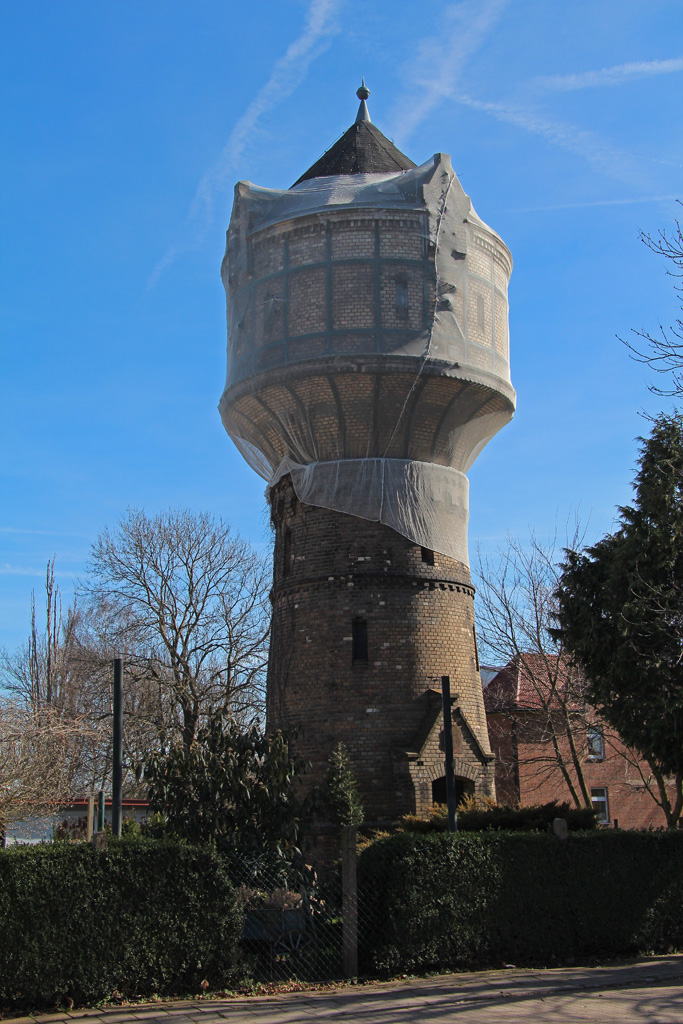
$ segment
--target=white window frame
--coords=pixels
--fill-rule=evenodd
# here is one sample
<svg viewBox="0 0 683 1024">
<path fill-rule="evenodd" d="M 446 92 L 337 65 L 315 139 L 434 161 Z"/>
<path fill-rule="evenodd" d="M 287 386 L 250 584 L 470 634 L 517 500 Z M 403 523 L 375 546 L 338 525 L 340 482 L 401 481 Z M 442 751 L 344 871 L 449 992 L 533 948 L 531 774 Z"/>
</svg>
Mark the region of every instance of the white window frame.
<svg viewBox="0 0 683 1024">
<path fill-rule="evenodd" d="M 604 761 L 605 757 L 605 745 L 604 730 L 599 726 L 589 726 L 586 731 L 587 761 L 596 762 Z M 599 740 L 599 751 L 595 752 L 595 740 Z"/>
<path fill-rule="evenodd" d="M 608 787 L 591 787 L 591 800 L 598 824 L 610 824 Z M 597 805 L 603 805 L 605 817 L 600 819 Z"/>
</svg>

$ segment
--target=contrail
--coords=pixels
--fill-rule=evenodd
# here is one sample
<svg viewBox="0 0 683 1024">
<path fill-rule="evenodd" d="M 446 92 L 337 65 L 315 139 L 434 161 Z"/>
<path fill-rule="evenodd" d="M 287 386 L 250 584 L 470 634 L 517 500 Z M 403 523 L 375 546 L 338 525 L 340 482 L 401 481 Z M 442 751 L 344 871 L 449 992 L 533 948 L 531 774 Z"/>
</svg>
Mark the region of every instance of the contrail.
<svg viewBox="0 0 683 1024">
<path fill-rule="evenodd" d="M 453 99 L 466 106 L 489 113 L 500 121 L 512 124 L 547 140 L 563 149 L 574 153 L 614 175 L 632 183 L 639 176 L 630 157 L 608 143 L 599 135 L 591 131 L 579 128 L 569 122 L 551 120 L 523 107 L 478 100 L 465 94 L 454 94 Z"/>
<path fill-rule="evenodd" d="M 531 85 L 554 91 L 569 91 L 595 87 L 619 85 L 631 80 L 650 76 L 674 73 L 683 71 L 683 57 L 671 59 L 626 63 L 598 70 L 572 74 L 541 77 L 532 80 Z"/>
<path fill-rule="evenodd" d="M 442 100 L 451 97 L 470 57 L 480 49 L 486 37 L 496 26 L 510 0 L 467 0 L 447 7 L 443 13 L 443 30 L 440 34 L 425 38 L 419 42 L 417 60 L 406 69 L 411 87 L 399 101 L 389 126 L 389 134 L 402 144 Z"/>
<path fill-rule="evenodd" d="M 552 144 L 578 155 L 612 175 L 633 184 L 642 182 L 642 173 L 633 157 L 622 152 L 595 132 L 542 115 L 529 101 L 538 99 L 540 94 L 622 84 L 634 79 L 683 71 L 683 57 L 626 63 L 593 71 L 531 79 L 518 93 L 520 103 L 481 101 L 461 91 L 462 74 L 469 58 L 479 50 L 502 16 L 509 0 L 465 1 L 447 8 L 442 18 L 441 31 L 417 41 L 415 59 L 405 65 L 404 72 L 409 85 L 394 113 L 391 135 L 402 144 L 437 106 L 448 100 L 479 110 L 545 139 Z"/>
<path fill-rule="evenodd" d="M 223 194 L 229 180 L 257 126 L 260 117 L 290 95 L 304 78 L 312 61 L 326 49 L 332 36 L 338 31 L 335 16 L 344 0 L 312 0 L 307 13 L 303 33 L 290 44 L 285 52 L 276 62 L 269 78 L 246 109 L 235 125 L 217 161 L 202 177 L 189 208 L 186 225 L 191 238 L 172 244 L 151 273 L 147 287 L 152 288 L 164 272 L 180 254 L 199 247 L 211 225 L 216 196 Z"/>
<path fill-rule="evenodd" d="M 627 205 L 668 201 L 675 201 L 679 197 L 675 195 L 662 195 L 645 197 L 590 201 L 584 202 L 516 208 L 506 211 L 516 213 L 557 211 L 591 207 L 597 207 Z"/>
</svg>

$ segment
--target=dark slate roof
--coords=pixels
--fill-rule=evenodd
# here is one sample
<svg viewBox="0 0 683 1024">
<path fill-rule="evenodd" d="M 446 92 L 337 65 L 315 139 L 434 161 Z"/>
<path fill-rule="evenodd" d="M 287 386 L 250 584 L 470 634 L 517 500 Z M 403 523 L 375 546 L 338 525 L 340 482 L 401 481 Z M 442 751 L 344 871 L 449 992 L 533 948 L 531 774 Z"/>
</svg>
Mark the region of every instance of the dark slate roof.
<svg viewBox="0 0 683 1024">
<path fill-rule="evenodd" d="M 319 177 L 368 173 L 388 173 L 411 169 L 418 166 L 401 152 L 368 120 L 360 120 L 353 124 L 294 184 Z"/>
</svg>

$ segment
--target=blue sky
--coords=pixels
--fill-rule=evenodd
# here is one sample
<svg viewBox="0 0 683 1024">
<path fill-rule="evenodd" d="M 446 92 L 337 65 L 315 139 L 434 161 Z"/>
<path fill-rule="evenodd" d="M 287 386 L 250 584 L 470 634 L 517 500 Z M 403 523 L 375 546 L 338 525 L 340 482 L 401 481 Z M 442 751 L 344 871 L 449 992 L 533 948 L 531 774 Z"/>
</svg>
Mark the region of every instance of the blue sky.
<svg viewBox="0 0 683 1024">
<path fill-rule="evenodd" d="M 642 415 L 668 406 L 647 392 L 648 371 L 630 360 L 615 336 L 673 321 L 677 303 L 663 264 L 638 241 L 638 231 L 655 232 L 672 224 L 683 178 L 683 13 L 679 0 L 480 0 L 458 3 L 398 0 L 263 0 L 258 4 L 178 0 L 4 0 L 0 5 L 2 111 L 0 303 L 2 334 L 0 569 L 0 643 L 14 648 L 28 633 L 31 588 L 40 596 L 46 561 L 56 555 L 56 574 L 66 597 L 83 571 L 93 539 L 132 505 L 154 512 L 175 505 L 214 511 L 258 545 L 269 543 L 263 483 L 241 460 L 222 428 L 216 409 L 225 373 L 225 307 L 219 272 L 235 182 L 243 178 L 267 187 L 287 187 L 354 121 L 361 74 L 372 91 L 368 106 L 375 124 L 419 164 L 438 150 L 448 154 L 479 215 L 501 234 L 516 261 L 510 290 L 512 379 L 519 395 L 516 418 L 484 451 L 471 471 L 470 547 L 495 548 L 507 535 L 548 534 L 579 512 L 591 540 L 612 527 L 616 505 L 629 501 L 638 434 L 648 431 Z"/>
</svg>

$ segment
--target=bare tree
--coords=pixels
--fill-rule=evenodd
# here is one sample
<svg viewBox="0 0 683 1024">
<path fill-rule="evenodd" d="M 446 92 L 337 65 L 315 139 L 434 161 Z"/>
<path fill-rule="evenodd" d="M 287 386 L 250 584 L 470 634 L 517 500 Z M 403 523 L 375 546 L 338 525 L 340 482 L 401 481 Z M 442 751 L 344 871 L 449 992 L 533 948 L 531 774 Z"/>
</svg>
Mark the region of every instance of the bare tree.
<svg viewBox="0 0 683 1024">
<path fill-rule="evenodd" d="M 45 706 L 37 713 L 29 703 L 16 699 L 0 699 L 0 830 L 10 823 L 41 814 L 68 800 L 72 793 L 74 775 L 78 767 L 81 748 L 88 734 L 88 724 L 80 718 L 64 717 L 55 707 Z"/>
<path fill-rule="evenodd" d="M 497 714 L 508 718 L 508 729 L 514 717 L 522 717 L 533 741 L 524 745 L 523 764 L 518 764 L 519 750 L 500 769 L 512 773 L 521 767 L 532 787 L 539 789 L 547 782 L 562 780 L 576 807 L 592 807 L 590 789 L 585 778 L 585 765 L 592 756 L 590 736 L 600 737 L 606 758 L 620 758 L 622 783 L 646 792 L 661 809 L 670 828 L 675 827 L 683 810 L 683 777 L 667 777 L 654 761 L 625 744 L 618 735 L 606 727 L 587 699 L 586 677 L 565 649 L 556 629 L 557 593 L 561 570 L 559 563 L 562 553 L 555 539 L 545 544 L 532 535 L 527 546 L 512 538 L 493 558 L 479 554 L 475 571 L 479 579 L 477 614 L 482 659 L 506 667 L 497 677 L 496 691 L 487 695 L 487 704 Z M 577 530 L 566 547 L 577 548 L 581 541 Z"/>
<path fill-rule="evenodd" d="M 649 390 L 658 395 L 667 397 L 683 395 L 683 320 L 680 316 L 669 328 L 665 327 L 660 323 L 658 333 L 653 335 L 644 330 L 632 330 L 632 334 L 639 340 L 634 343 L 620 339 L 629 348 L 635 360 L 647 364 L 659 374 L 671 374 L 671 387 L 650 386 Z M 676 219 L 674 229 L 669 233 L 662 229 L 656 236 L 644 233 L 639 234 L 641 241 L 653 252 L 664 257 L 669 262 L 668 275 L 679 279 L 683 278 L 683 234 L 680 222 Z M 683 284 L 674 284 L 674 289 L 683 299 Z"/>
<path fill-rule="evenodd" d="M 42 629 L 38 627 L 34 591 L 31 602 L 31 625 L 28 641 L 14 653 L 0 652 L 0 680 L 4 694 L 0 702 L 0 821 L 7 823 L 41 811 L 69 798 L 79 785 L 88 750 L 97 746 L 97 728 L 88 712 L 73 658 L 77 646 L 75 638 L 78 615 L 72 605 L 63 612 L 60 590 L 55 582 L 54 558 L 47 566 L 45 588 L 45 623 Z"/>
<path fill-rule="evenodd" d="M 540 740 L 531 766 L 540 785 L 557 776 L 561 777 L 577 807 L 591 807 L 591 796 L 583 774 L 584 745 L 581 736 L 588 726 L 584 696 L 585 682 L 583 675 L 573 664 L 552 634 L 556 604 L 554 593 L 559 575 L 556 563 L 560 554 L 555 540 L 545 545 L 532 535 L 528 548 L 513 538 L 494 558 L 479 555 L 475 571 L 480 581 L 477 597 L 477 617 L 481 641 L 481 657 L 508 668 L 518 676 L 514 704 L 516 710 L 524 710 L 533 716 Z M 513 713 L 508 701 L 501 693 L 500 709 Z"/>
<path fill-rule="evenodd" d="M 269 570 L 267 564 L 223 522 L 207 514 L 173 510 L 151 517 L 133 508 L 113 531 L 105 530 L 92 547 L 89 577 L 82 587 L 91 621 L 96 620 L 110 650 L 125 656 L 129 676 L 146 694 L 146 710 L 157 716 L 156 725 L 161 742 L 179 733 L 186 749 L 190 749 L 201 722 L 219 708 L 245 723 L 262 714 L 269 625 Z"/>
</svg>

